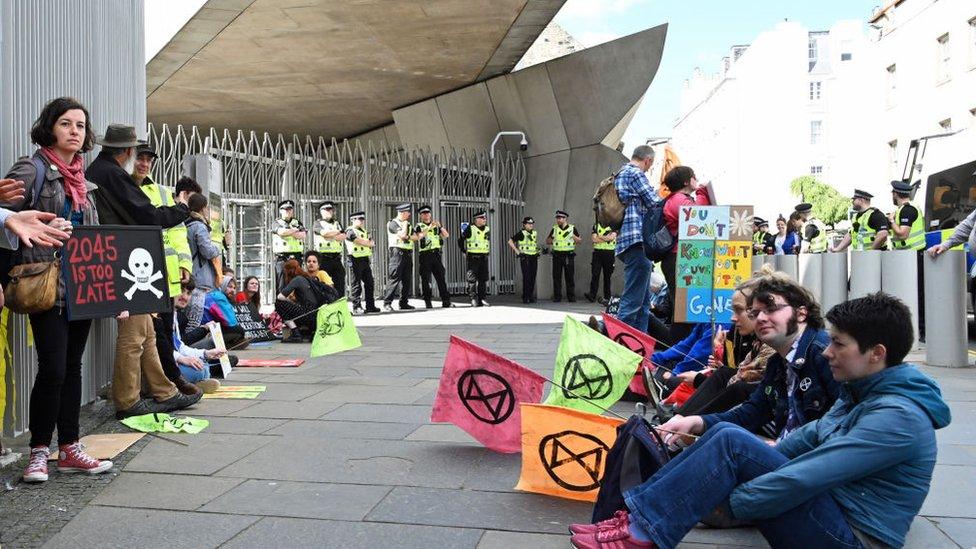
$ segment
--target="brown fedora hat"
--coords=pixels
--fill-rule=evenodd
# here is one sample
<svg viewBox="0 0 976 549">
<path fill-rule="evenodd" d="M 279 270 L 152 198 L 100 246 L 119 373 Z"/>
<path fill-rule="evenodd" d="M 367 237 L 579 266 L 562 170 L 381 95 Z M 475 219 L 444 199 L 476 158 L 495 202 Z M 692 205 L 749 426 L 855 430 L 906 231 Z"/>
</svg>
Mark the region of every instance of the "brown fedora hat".
<svg viewBox="0 0 976 549">
<path fill-rule="evenodd" d="M 134 127 L 120 124 L 110 124 L 107 129 L 104 135 L 96 137 L 96 143 L 105 147 L 123 148 L 135 147 L 145 142 L 138 139 Z"/>
</svg>

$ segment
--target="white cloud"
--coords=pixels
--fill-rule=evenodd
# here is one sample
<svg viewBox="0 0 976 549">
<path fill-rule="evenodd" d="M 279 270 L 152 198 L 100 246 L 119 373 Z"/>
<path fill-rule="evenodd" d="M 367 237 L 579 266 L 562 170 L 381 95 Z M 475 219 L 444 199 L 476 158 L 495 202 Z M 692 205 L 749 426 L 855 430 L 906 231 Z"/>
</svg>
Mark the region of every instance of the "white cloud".
<svg viewBox="0 0 976 549">
<path fill-rule="evenodd" d="M 560 10 L 557 17 L 561 17 L 578 19 L 617 14 L 621 13 L 636 5 L 645 4 L 649 3 L 649 0 L 568 0 Z"/>
</svg>

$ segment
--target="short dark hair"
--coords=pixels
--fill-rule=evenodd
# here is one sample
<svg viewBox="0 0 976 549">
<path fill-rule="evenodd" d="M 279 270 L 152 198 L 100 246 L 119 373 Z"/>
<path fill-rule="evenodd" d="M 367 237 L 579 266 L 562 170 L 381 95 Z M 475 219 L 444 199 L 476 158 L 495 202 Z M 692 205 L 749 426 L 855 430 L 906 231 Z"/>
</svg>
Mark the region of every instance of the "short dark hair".
<svg viewBox="0 0 976 549">
<path fill-rule="evenodd" d="M 202 193 L 202 187 L 192 178 L 184 176 L 177 181 L 175 188 L 175 193 L 178 195 L 183 192 L 198 193 Z"/>
<path fill-rule="evenodd" d="M 901 364 L 914 343 L 914 331 L 910 310 L 900 299 L 882 292 L 877 292 L 866 296 L 838 304 L 827 313 L 826 318 L 836 330 L 851 336 L 857 342 L 860 352 L 864 353 L 877 344 L 883 345 L 887 349 L 886 366 Z"/>
<path fill-rule="evenodd" d="M 820 306 L 810 291 L 788 277 L 771 275 L 761 277 L 759 281 L 755 286 L 753 292 L 747 299 L 750 307 L 757 301 L 769 307 L 774 305 L 774 296 L 778 295 L 784 298 L 789 306 L 794 308 L 803 307 L 807 310 L 806 324 L 813 329 L 821 329 L 825 326 Z"/>
<path fill-rule="evenodd" d="M 71 97 L 59 97 L 48 102 L 42 109 L 38 117 L 32 125 L 30 133 L 32 142 L 40 147 L 51 147 L 57 142 L 53 132 L 54 126 L 62 115 L 69 110 L 80 110 L 84 113 L 86 130 L 80 153 L 88 152 L 93 148 L 95 136 L 90 115 L 86 107 L 77 100 Z"/>
<path fill-rule="evenodd" d="M 207 198 L 202 194 L 198 193 L 194 193 L 190 195 L 187 201 L 187 205 L 188 209 L 192 212 L 200 212 L 207 206 L 208 202 Z"/>
<path fill-rule="evenodd" d="M 687 186 L 691 179 L 695 177 L 693 169 L 687 166 L 678 166 L 673 168 L 665 175 L 664 182 L 665 186 L 672 192 L 676 192 Z"/>
<path fill-rule="evenodd" d="M 181 282 L 181 288 L 183 292 L 187 292 L 192 293 L 196 288 L 194 279 L 191 274 L 186 280 Z"/>
<path fill-rule="evenodd" d="M 322 261 L 321 255 L 316 251 L 312 250 L 314 251 L 310 251 L 306 252 L 304 258 L 307 260 L 308 257 L 313 256 L 317 259 L 320 265 L 321 265 Z"/>
</svg>

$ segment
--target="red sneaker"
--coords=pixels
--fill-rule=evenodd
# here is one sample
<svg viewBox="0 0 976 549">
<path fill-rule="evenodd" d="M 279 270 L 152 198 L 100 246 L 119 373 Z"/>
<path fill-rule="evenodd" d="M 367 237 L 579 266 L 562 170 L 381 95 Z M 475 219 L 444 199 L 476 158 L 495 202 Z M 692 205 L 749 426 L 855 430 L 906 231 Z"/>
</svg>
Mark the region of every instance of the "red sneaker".
<svg viewBox="0 0 976 549">
<path fill-rule="evenodd" d="M 22 478 L 24 482 L 33 483 L 45 482 L 49 479 L 47 463 L 50 453 L 50 449 L 47 446 L 31 448 L 29 461 Z"/>
<path fill-rule="evenodd" d="M 571 524 L 569 527 L 570 532 L 574 534 L 592 534 L 602 529 L 613 528 L 623 525 L 625 527 L 629 525 L 629 514 L 625 511 L 619 510 L 615 512 L 614 516 L 594 524 Z"/>
<path fill-rule="evenodd" d="M 86 453 L 82 448 L 81 443 L 76 441 L 70 445 L 59 445 L 59 457 L 57 465 L 59 472 L 66 473 L 78 473 L 97 474 L 107 471 L 113 467 L 113 462 L 106 460 L 97 460 Z"/>
<path fill-rule="evenodd" d="M 652 549 L 656 547 L 655 543 L 648 541 L 641 541 L 634 539 L 631 535 L 627 526 L 621 527 L 613 527 L 601 529 L 591 534 L 576 534 L 572 536 L 571 541 L 574 547 L 578 549 Z"/>
</svg>

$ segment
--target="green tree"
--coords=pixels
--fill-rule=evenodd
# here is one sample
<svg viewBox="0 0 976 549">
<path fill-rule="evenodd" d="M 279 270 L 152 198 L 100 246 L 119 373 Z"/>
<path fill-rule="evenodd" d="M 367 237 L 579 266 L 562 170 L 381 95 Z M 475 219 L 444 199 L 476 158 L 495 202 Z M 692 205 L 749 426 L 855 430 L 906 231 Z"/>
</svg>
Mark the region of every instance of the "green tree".
<svg viewBox="0 0 976 549">
<path fill-rule="evenodd" d="M 799 197 L 803 202 L 807 202 L 813 205 L 813 215 L 827 224 L 833 224 L 847 218 L 850 205 L 850 199 L 844 196 L 836 189 L 830 185 L 820 181 L 812 176 L 806 175 L 791 180 L 790 187 L 792 194 Z"/>
</svg>

